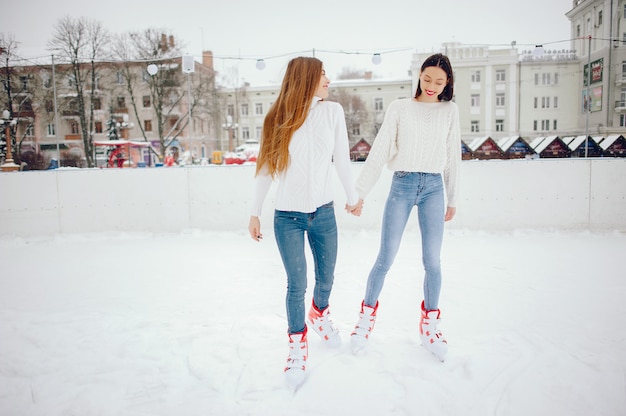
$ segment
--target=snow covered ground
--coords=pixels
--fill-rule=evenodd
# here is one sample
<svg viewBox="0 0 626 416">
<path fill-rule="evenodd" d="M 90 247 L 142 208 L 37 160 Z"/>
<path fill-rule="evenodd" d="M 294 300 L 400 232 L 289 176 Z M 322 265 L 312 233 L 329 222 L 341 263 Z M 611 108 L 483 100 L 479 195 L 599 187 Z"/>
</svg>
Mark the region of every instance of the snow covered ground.
<svg viewBox="0 0 626 416">
<path fill-rule="evenodd" d="M 443 251 L 442 329 L 451 347 L 445 364 L 437 361 L 420 346 L 417 330 L 422 279 L 417 230 L 409 230 L 381 296 L 378 321 L 368 349 L 360 356 L 350 354 L 348 336 L 356 320 L 367 274 L 378 247 L 378 230 L 340 230 L 340 252 L 331 304 L 332 314 L 344 340 L 340 350 L 325 349 L 311 331 L 307 382 L 295 395 L 286 390 L 282 371 L 287 351 L 286 321 L 284 307 L 285 277 L 271 231 L 265 223 L 265 240 L 259 244 L 248 238 L 244 223 L 239 231 L 227 232 L 189 231 L 176 234 L 77 234 L 30 238 L 0 238 L 0 415 L 81 415 L 349 415 L 626 415 L 626 234 L 618 232 L 558 231 L 526 231 L 498 232 L 447 230 Z"/>
</svg>

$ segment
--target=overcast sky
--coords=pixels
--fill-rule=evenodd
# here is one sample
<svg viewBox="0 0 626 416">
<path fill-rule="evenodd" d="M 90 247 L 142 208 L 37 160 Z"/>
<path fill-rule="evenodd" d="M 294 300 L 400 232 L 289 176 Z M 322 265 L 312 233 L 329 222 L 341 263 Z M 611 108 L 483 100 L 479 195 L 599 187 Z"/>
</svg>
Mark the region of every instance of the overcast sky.
<svg viewBox="0 0 626 416">
<path fill-rule="evenodd" d="M 53 2 L 14 2 L 4 16 L 0 32 L 12 34 L 19 43 L 18 55 L 28 58 L 49 55 L 46 46 L 56 23 L 62 16 L 87 17 L 101 21 L 106 29 L 116 33 L 153 27 L 169 29 L 185 47 L 184 52 L 200 57 L 202 49 L 214 51 L 216 69 L 222 73 L 256 84 L 279 80 L 287 62 L 292 56 L 313 54 L 323 60 L 331 80 L 346 66 L 358 69 L 371 69 L 378 77 L 400 77 L 406 75 L 413 51 L 437 51 L 443 42 L 455 41 L 464 44 L 508 45 L 515 40 L 522 50 L 530 45 L 562 41 L 570 39 L 570 24 L 565 15 L 571 8 L 572 0 L 529 0 L 513 2 L 498 0 L 388 0 L 372 3 L 361 0 L 320 0 L 309 2 L 286 0 L 199 1 L 189 0 L 140 2 L 115 0 L 96 2 L 72 0 L 57 0 Z M 371 65 L 371 55 L 380 51 L 383 62 L 378 66 Z M 266 69 L 260 72 L 255 68 L 256 58 L 266 58 Z M 553 45 L 560 49 L 569 48 L 568 42 Z"/>
</svg>

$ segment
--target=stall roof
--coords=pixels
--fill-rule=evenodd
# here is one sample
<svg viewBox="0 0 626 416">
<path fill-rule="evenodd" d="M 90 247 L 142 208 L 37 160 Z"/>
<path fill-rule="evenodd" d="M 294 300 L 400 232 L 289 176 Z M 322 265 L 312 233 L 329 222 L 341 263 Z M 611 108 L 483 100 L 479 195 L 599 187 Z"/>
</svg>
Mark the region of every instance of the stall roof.
<svg viewBox="0 0 626 416">
<path fill-rule="evenodd" d="M 624 137 L 621 135 L 610 135 L 599 143 L 600 147 L 605 151 L 616 141 L 621 137 Z"/>
<path fill-rule="evenodd" d="M 482 137 L 478 137 L 473 139 L 470 143 L 466 143 L 472 152 L 476 151 L 482 144 L 490 138 L 489 136 L 486 136 Z"/>
<path fill-rule="evenodd" d="M 537 144 L 537 145 L 534 149 L 536 153 L 540 153 L 544 150 L 552 143 L 557 139 L 560 137 L 556 136 L 549 136 L 544 138 L 546 139 L 544 140 Z"/>
<path fill-rule="evenodd" d="M 122 140 L 108 140 L 104 141 L 93 141 L 94 145 L 99 146 L 127 146 L 146 147 L 151 146 L 149 142 L 136 141 Z"/>
<path fill-rule="evenodd" d="M 519 136 L 513 136 L 509 137 L 504 137 L 496 141 L 501 150 L 505 152 L 518 140 L 522 138 Z"/>
</svg>

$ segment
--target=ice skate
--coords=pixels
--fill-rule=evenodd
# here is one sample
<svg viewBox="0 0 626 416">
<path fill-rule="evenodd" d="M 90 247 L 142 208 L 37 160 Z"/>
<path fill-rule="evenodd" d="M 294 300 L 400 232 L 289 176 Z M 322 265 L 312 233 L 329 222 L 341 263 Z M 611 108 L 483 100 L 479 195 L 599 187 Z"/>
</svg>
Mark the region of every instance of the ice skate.
<svg viewBox="0 0 626 416">
<path fill-rule="evenodd" d="M 340 346 L 341 342 L 338 330 L 335 327 L 330 317 L 329 306 L 322 311 L 316 307 L 314 300 L 308 313 L 308 322 L 312 328 L 322 339 L 325 344 L 334 348 Z"/>
<path fill-rule="evenodd" d="M 306 361 L 308 357 L 307 327 L 305 326 L 304 332 L 289 334 L 289 354 L 287 360 L 287 364 L 284 371 L 288 388 L 294 392 L 301 386 L 305 379 L 306 375 Z"/>
<path fill-rule="evenodd" d="M 430 352 L 436 356 L 440 361 L 444 362 L 448 349 L 448 345 L 441 332 L 437 327 L 440 321 L 440 311 L 439 309 L 427 311 L 426 312 L 424 302 L 421 303 L 421 317 L 419 326 L 422 345 Z"/>
<path fill-rule="evenodd" d="M 378 305 L 378 300 L 374 308 L 366 305 L 362 301 L 361 310 L 359 314 L 359 319 L 350 337 L 352 350 L 355 355 L 359 351 L 364 348 L 374 327 Z"/>
</svg>

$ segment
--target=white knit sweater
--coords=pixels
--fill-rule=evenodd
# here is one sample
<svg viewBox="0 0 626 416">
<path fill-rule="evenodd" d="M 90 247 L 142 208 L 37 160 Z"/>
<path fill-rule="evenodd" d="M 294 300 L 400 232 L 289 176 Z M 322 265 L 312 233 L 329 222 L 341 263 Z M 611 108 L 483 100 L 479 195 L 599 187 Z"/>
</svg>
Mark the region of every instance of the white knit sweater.
<svg viewBox="0 0 626 416">
<path fill-rule="evenodd" d="M 293 134 L 289 147 L 289 164 L 287 169 L 278 175 L 278 187 L 275 204 L 276 210 L 310 213 L 326 203 L 333 201 L 331 175 L 333 164 L 346 193 L 348 204 L 353 205 L 358 202 L 358 195 L 355 188 L 349 158 L 349 145 L 343 108 L 337 102 L 322 101 L 316 96 L 304 124 Z M 269 174 L 262 172 L 256 177 L 256 188 L 251 210 L 251 216 L 260 216 L 265 198 L 273 181 Z"/>
<path fill-rule="evenodd" d="M 461 157 L 461 143 L 458 108 L 456 103 L 448 101 L 433 103 L 419 102 L 411 98 L 394 100 L 389 106 L 383 122 L 357 181 L 356 186 L 359 196 L 364 199 L 380 176 L 383 166 L 387 163 L 389 170 L 430 173 L 442 173 L 449 207 L 456 207 Z"/>
</svg>

